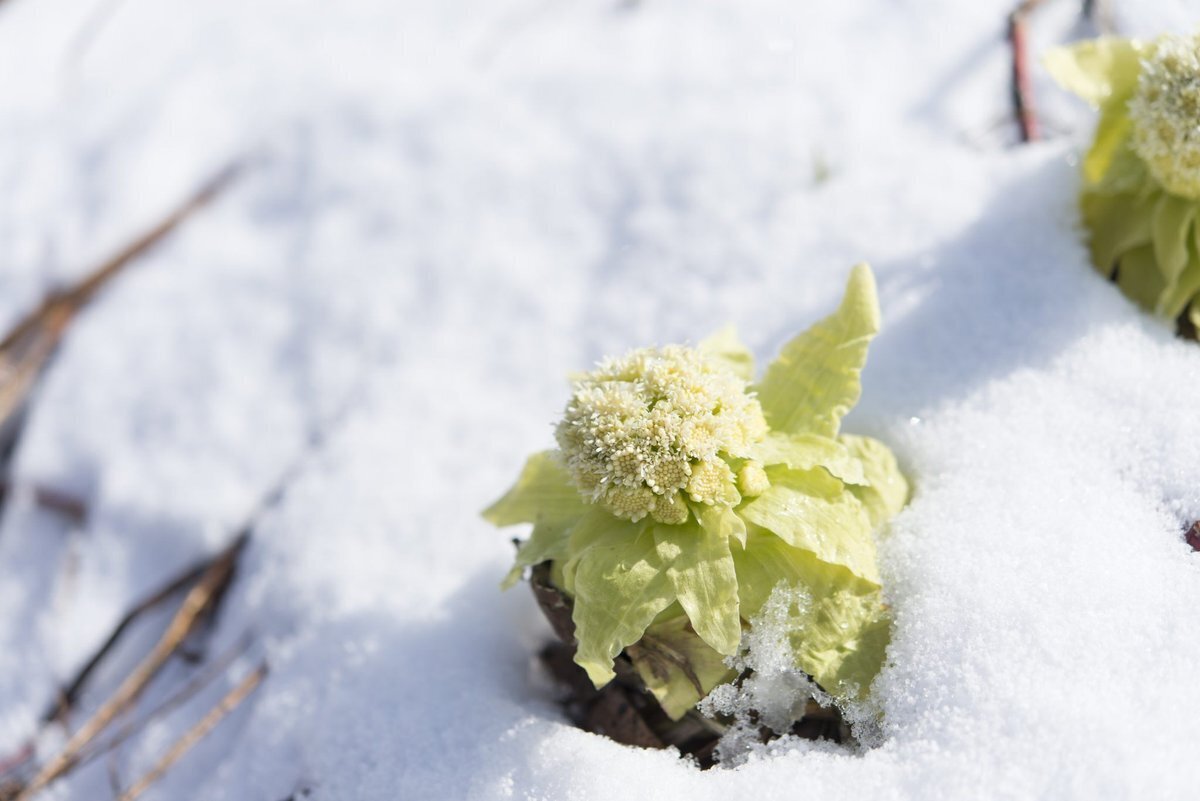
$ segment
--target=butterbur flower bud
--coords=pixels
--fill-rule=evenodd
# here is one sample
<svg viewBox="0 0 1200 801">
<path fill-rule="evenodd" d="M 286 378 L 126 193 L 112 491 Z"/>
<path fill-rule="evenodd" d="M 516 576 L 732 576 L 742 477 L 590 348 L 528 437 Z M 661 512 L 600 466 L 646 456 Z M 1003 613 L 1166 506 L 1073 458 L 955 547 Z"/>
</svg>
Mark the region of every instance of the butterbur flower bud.
<svg viewBox="0 0 1200 801">
<path fill-rule="evenodd" d="M 725 659 L 738 651 L 744 630 L 782 582 L 812 598 L 812 620 L 794 634 L 797 666 L 833 697 L 848 700 L 865 694 L 881 664 L 889 625 L 880 590 L 873 533 L 905 504 L 909 488 L 886 444 L 840 433 L 841 419 L 859 399 L 859 375 L 880 320 L 872 275 L 864 264 L 854 270 L 838 311 L 789 342 L 755 385 L 752 356 L 728 329 L 692 348 L 673 346 L 635 350 L 576 378 L 556 434 L 558 449 L 531 456 L 515 486 L 484 514 L 498 526 L 533 522 L 532 534 L 521 546 L 507 585 L 536 565 L 570 606 L 576 662 L 598 688 L 614 678 L 614 660 L 627 659 L 670 719 L 680 718 L 714 687 L 733 678 Z"/>
<path fill-rule="evenodd" d="M 1167 36 L 1160 39 L 1142 62 L 1137 87 L 1127 106 L 1133 123 L 1133 148 L 1146 164 L 1151 174 L 1168 192 L 1192 199 L 1200 198 L 1200 36 L 1187 37 Z"/>
<path fill-rule="evenodd" d="M 1046 56 L 1046 65 L 1060 83 L 1097 107 L 1101 113 L 1093 141 L 1083 161 L 1083 183 L 1080 202 L 1094 267 L 1142 307 L 1177 324 L 1181 332 L 1194 331 L 1200 322 L 1200 255 L 1196 226 L 1200 213 L 1200 35 L 1187 37 L 1164 36 L 1149 42 L 1106 37 L 1052 50 Z"/>
<path fill-rule="evenodd" d="M 597 369 L 574 380 L 572 397 L 556 430 L 556 439 L 577 486 L 588 499 L 602 503 L 612 514 L 635 523 L 651 513 L 658 522 L 680 524 L 689 519 L 675 497 L 684 488 L 696 502 L 732 506 L 740 500 L 727 459 L 741 456 L 768 432 L 759 402 L 747 392 L 746 382 L 721 361 L 695 349 L 672 346 L 635 350 L 621 358 L 604 361 Z"/>
<path fill-rule="evenodd" d="M 734 474 L 729 466 L 722 461 L 714 460 L 699 463 L 693 470 L 687 485 L 687 492 L 693 501 L 710 505 L 716 504 L 730 506 L 735 504 L 741 499 L 736 487 Z"/>
<path fill-rule="evenodd" d="M 740 468 L 737 478 L 737 485 L 741 494 L 746 497 L 756 497 L 763 494 L 770 486 L 769 478 L 763 467 L 755 462 L 748 462 Z"/>
</svg>

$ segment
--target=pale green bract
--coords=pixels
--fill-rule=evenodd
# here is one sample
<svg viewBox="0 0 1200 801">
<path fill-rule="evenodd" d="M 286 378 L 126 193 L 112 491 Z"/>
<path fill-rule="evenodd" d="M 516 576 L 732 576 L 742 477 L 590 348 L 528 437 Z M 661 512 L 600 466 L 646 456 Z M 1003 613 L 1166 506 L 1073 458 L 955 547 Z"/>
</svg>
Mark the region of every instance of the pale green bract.
<svg viewBox="0 0 1200 801">
<path fill-rule="evenodd" d="M 890 622 L 881 597 L 874 536 L 905 504 L 910 491 L 891 451 L 876 439 L 840 434 L 840 421 L 861 396 L 860 374 L 880 320 L 873 275 L 865 264 L 854 268 L 838 310 L 786 344 L 755 386 L 753 356 L 728 327 L 691 349 L 674 346 L 633 352 L 578 378 L 558 437 L 564 449 L 534 454 L 511 490 L 483 514 L 496 525 L 534 524 L 504 585 L 512 585 L 530 567 L 549 562 L 553 583 L 573 601 L 577 661 L 598 688 L 614 677 L 614 660 L 623 652 L 670 717 L 681 717 L 715 686 L 733 678 L 725 660 L 739 651 L 744 629 L 779 584 L 801 588 L 814 602 L 791 636 L 798 666 L 835 697 L 849 699 L 864 695 L 882 663 Z"/>
<path fill-rule="evenodd" d="M 1116 281 L 1121 290 L 1144 309 L 1169 320 L 1188 320 L 1193 327 L 1200 325 L 1200 225 L 1196 224 L 1200 211 L 1200 34 L 1188 37 L 1164 36 L 1148 42 L 1107 37 L 1048 51 L 1044 63 L 1060 84 L 1098 108 L 1100 115 L 1093 142 L 1083 162 L 1083 185 L 1080 202 L 1083 220 L 1089 231 L 1092 263 L 1101 274 Z"/>
</svg>

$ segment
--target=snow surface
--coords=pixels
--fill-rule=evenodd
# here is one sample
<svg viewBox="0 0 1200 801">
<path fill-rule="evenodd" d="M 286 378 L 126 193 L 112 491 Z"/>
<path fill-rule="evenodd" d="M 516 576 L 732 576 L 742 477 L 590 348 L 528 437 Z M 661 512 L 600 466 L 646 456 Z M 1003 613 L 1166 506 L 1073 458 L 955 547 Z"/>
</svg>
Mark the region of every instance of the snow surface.
<svg viewBox="0 0 1200 801">
<path fill-rule="evenodd" d="M 1074 209 L 1077 158 L 1091 115 L 1038 78 L 1049 143 L 1015 149 L 1008 117 L 1005 1 L 916 2 L 381 0 L 207 0 L 6 0 L 0 21 L 0 328 L 143 228 L 231 157 L 251 160 L 241 182 L 113 286 L 75 325 L 37 396 L 14 466 L 16 480 L 80 493 L 93 511 L 77 531 L 18 496 L 0 524 L 0 755 L 20 747 L 56 690 L 132 603 L 174 571 L 220 546 L 291 464 L 303 462 L 284 499 L 259 526 L 215 635 L 214 654 L 252 639 L 220 681 L 118 753 L 54 787 L 55 798 L 106 798 L 111 770 L 128 784 L 261 657 L 272 669 L 260 691 L 144 796 L 152 799 L 587 799 L 1186 798 L 1200 783 L 1194 738 L 1200 714 L 1200 561 L 1181 540 L 1182 525 L 1200 515 L 1200 350 L 1142 315 L 1088 268 Z M 896 624 L 887 667 L 874 687 L 885 716 L 883 745 L 861 756 L 809 745 L 704 774 L 672 753 L 629 749 L 567 725 L 530 656 L 549 633 L 525 591 L 497 592 L 512 546 L 476 514 L 512 481 L 527 452 L 549 446 L 568 371 L 632 346 L 697 339 L 732 320 L 761 357 L 833 306 L 850 265 L 865 258 L 877 268 L 885 318 L 849 428 L 892 442 L 916 490 L 880 550 Z M 1188 30 L 1200 15 L 1196 1 L 1149 0 L 1117 7 L 1124 32 Z M 1073 3 L 1053 3 L 1034 18 L 1037 47 L 1078 36 Z"/>
</svg>

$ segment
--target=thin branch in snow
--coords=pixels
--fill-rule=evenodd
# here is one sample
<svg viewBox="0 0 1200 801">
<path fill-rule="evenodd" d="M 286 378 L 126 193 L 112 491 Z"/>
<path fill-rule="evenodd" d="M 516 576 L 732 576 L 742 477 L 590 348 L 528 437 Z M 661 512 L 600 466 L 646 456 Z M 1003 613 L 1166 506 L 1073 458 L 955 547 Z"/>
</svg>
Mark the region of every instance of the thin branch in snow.
<svg viewBox="0 0 1200 801">
<path fill-rule="evenodd" d="M 141 731 L 148 723 L 165 716 L 181 706 L 209 685 L 239 657 L 245 653 L 252 641 L 247 635 L 242 637 L 231 647 L 210 663 L 185 685 L 149 712 L 136 720 L 129 721 L 120 730 L 107 740 L 96 744 L 80 755 L 78 764 L 83 764 L 106 752 L 116 749 L 129 739 Z"/>
<path fill-rule="evenodd" d="M 1022 0 L 1008 18 L 1008 28 L 1007 35 L 1012 55 L 1011 97 L 1014 116 L 1017 122 L 1021 143 L 1036 142 L 1040 137 L 1038 119 L 1034 108 L 1032 84 L 1030 75 L 1028 33 L 1028 16 L 1045 0 Z"/>
<path fill-rule="evenodd" d="M 50 294 L 37 309 L 19 321 L 0 341 L 0 457 L 0 470 L 12 449 L 19 432 L 21 415 L 37 380 L 44 371 L 73 319 L 97 294 L 127 267 L 161 241 L 191 215 L 214 199 L 239 173 L 242 163 L 236 162 L 223 169 L 160 221 L 105 261 L 76 284 Z"/>
<path fill-rule="evenodd" d="M 228 714 L 239 706 L 261 683 L 268 673 L 267 663 L 263 662 L 226 695 L 194 726 L 185 733 L 164 755 L 155 766 L 119 797 L 118 801 L 133 801 L 158 780 L 183 756 L 198 742 L 210 733 Z"/>
<path fill-rule="evenodd" d="M 90 677 L 121 639 L 131 625 L 144 614 L 196 582 L 212 565 L 218 557 L 213 557 L 204 560 L 186 569 L 132 607 L 115 626 L 109 636 L 63 689 L 42 718 L 44 723 L 64 722 Z"/>
<path fill-rule="evenodd" d="M 81 752 L 97 738 L 113 721 L 116 717 L 131 706 L 223 594 L 232 578 L 237 560 L 248 539 L 248 533 L 243 532 L 214 559 L 185 597 L 179 609 L 162 636 L 150 652 L 125 679 L 113 694 L 70 738 L 59 753 L 38 772 L 17 798 L 24 801 L 72 769 L 77 763 Z"/>
<path fill-rule="evenodd" d="M 88 510 L 85 502 L 76 496 L 44 485 L 34 485 L 29 488 L 34 502 L 37 506 L 57 514 L 76 525 L 82 524 L 86 518 Z M 22 489 L 9 479 L 0 478 L 0 507 L 13 494 L 18 492 Z"/>
</svg>

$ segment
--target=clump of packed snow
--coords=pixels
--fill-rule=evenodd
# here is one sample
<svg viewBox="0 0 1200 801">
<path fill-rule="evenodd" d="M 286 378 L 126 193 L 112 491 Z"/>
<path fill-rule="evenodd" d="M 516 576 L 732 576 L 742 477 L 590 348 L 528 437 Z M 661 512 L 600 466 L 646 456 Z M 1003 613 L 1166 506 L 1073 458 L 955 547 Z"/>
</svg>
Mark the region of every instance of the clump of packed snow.
<svg viewBox="0 0 1200 801">
<path fill-rule="evenodd" d="M 293 463 L 301 469 L 256 531 L 207 653 L 233 655 L 221 680 L 151 726 L 143 737 L 57 786 L 57 798 L 95 798 L 135 779 L 260 658 L 272 669 L 259 691 L 147 792 L 145 798 L 569 799 L 1188 797 L 1200 779 L 1193 739 L 1200 708 L 1200 564 L 1180 534 L 1200 513 L 1200 350 L 1140 313 L 1088 266 L 1076 215 L 1077 161 L 1091 115 L 1038 79 L 1048 143 L 1012 148 L 1003 2 L 863 3 L 391 0 L 123 3 L 9 0 L 0 6 L 0 328 L 134 235 L 231 158 L 248 162 L 241 181 L 112 287 L 74 326 L 34 402 L 13 468 L 18 484 L 43 483 L 84 497 L 91 515 L 73 528 L 18 493 L 0 521 L 0 755 L 19 749 L 56 690 L 135 600 L 195 558 L 219 548 Z M 872 690 L 882 716 L 879 747 L 860 753 L 796 743 L 705 774 L 675 754 L 627 748 L 569 726 L 532 657 L 549 632 L 525 590 L 497 591 L 513 549 L 477 512 L 504 490 L 529 452 L 553 445 L 551 423 L 566 401 L 566 374 L 631 347 L 698 340 L 731 320 L 761 358 L 834 306 L 850 265 L 866 259 L 877 269 L 885 322 L 864 375 L 864 398 L 845 426 L 893 445 L 916 492 L 879 547 L 895 627 L 887 665 Z M 1119 9 L 1127 33 L 1191 30 L 1195 7 L 1157 0 Z M 1049 5 L 1034 21 L 1038 47 L 1082 34 L 1071 3 Z M 115 665 L 86 699 L 94 704 L 121 676 Z"/>
<path fill-rule="evenodd" d="M 726 767 L 741 765 L 751 757 L 803 749 L 839 752 L 835 744 L 822 740 L 815 742 L 803 740 L 790 734 L 793 723 L 803 718 L 810 700 L 823 707 L 838 706 L 856 741 L 846 751 L 879 745 L 879 711 L 869 699 L 861 701 L 837 701 L 796 667 L 792 637 L 801 637 L 812 620 L 813 610 L 811 595 L 801 586 L 791 586 L 782 581 L 773 591 L 745 634 L 738 654 L 726 659 L 726 664 L 738 673 L 740 680 L 715 687 L 697 706 L 701 713 L 716 720 L 728 721 L 716 749 L 719 764 Z M 763 742 L 763 728 L 776 735 L 768 743 Z"/>
</svg>

